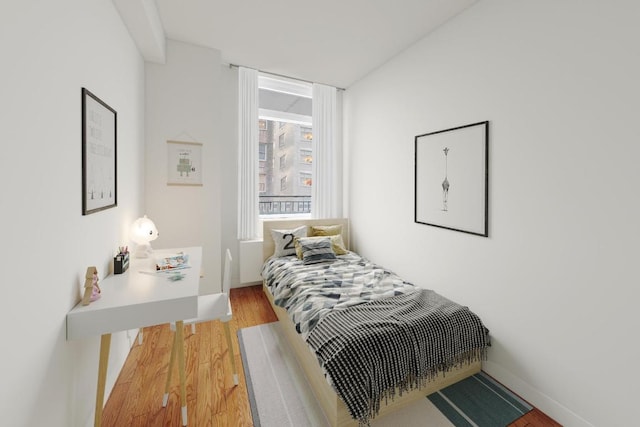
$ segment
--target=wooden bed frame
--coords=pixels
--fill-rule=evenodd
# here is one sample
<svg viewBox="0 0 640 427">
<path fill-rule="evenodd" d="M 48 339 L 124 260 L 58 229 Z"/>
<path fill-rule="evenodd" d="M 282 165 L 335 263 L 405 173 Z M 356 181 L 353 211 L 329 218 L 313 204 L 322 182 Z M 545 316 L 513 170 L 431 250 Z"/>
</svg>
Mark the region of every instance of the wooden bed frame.
<svg viewBox="0 0 640 427">
<path fill-rule="evenodd" d="M 279 320 L 286 339 L 293 350 L 299 363 L 303 370 L 316 398 L 320 404 L 328 421 L 332 427 L 358 426 L 358 421 L 351 418 L 348 409 L 326 380 L 315 355 L 297 332 L 285 309 L 275 305 L 273 298 L 268 288 L 263 281 L 263 289 Z M 376 419 L 405 407 L 418 400 L 423 399 L 430 394 L 479 372 L 481 368 L 481 361 L 451 369 L 445 376 L 441 373 L 424 388 L 406 392 L 385 404 L 382 402 L 380 411 Z M 344 244 L 349 249 L 349 234 L 348 219 L 279 220 L 263 221 L 263 259 L 265 260 L 274 253 L 275 247 L 271 234 L 271 229 L 289 229 L 304 225 L 308 226 L 317 225 L 330 225 L 341 224 Z"/>
</svg>

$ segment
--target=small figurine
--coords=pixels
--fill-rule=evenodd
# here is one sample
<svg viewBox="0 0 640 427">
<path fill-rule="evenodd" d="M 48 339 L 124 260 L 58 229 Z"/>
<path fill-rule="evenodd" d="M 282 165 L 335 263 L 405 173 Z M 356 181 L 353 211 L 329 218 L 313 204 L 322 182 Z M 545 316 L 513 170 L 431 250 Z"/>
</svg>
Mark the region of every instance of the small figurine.
<svg viewBox="0 0 640 427">
<path fill-rule="evenodd" d="M 98 284 L 98 276 L 97 271 L 93 273 L 92 282 L 92 294 L 90 299 L 90 303 L 100 298 L 101 296 L 101 290 Z"/>
<path fill-rule="evenodd" d="M 87 268 L 86 274 L 85 276 L 84 293 L 82 301 L 82 305 L 88 305 L 92 302 L 100 298 L 101 291 L 98 282 L 98 275 L 96 267 L 92 266 Z"/>
</svg>

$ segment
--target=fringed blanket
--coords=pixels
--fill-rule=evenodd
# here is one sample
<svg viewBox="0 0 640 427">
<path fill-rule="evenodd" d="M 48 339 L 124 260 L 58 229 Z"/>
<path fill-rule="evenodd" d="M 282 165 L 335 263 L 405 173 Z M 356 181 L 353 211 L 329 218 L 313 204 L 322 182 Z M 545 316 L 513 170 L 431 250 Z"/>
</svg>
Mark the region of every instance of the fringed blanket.
<svg viewBox="0 0 640 427">
<path fill-rule="evenodd" d="M 382 400 L 392 398 L 406 391 L 423 387 L 441 371 L 445 372 L 454 367 L 484 359 L 488 340 L 488 331 L 477 316 L 467 308 L 457 304 L 429 290 L 421 289 L 411 293 L 361 304 L 342 310 L 335 310 L 323 317 L 308 336 L 307 342 L 314 351 L 330 382 L 347 407 L 354 419 L 365 425 L 378 414 Z"/>
</svg>

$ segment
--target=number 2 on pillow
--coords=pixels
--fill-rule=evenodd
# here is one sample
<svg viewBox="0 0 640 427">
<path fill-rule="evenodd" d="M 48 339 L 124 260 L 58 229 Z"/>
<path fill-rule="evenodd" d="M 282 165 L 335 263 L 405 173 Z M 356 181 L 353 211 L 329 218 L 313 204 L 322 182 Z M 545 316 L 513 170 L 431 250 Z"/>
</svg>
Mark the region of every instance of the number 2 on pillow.
<svg viewBox="0 0 640 427">
<path fill-rule="evenodd" d="M 282 239 L 284 240 L 288 238 L 290 239 L 285 243 L 285 244 L 283 248 L 284 249 L 286 250 L 295 248 L 294 243 L 294 234 L 290 233 L 289 233 L 282 235 Z"/>
</svg>

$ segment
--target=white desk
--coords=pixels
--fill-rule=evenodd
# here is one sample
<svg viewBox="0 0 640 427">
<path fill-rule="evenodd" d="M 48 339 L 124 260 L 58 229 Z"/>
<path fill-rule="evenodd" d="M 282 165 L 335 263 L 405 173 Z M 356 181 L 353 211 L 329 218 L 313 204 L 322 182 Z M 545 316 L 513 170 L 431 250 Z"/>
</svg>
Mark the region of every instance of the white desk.
<svg viewBox="0 0 640 427">
<path fill-rule="evenodd" d="M 197 318 L 199 281 L 202 261 L 202 247 L 188 247 L 175 249 L 155 250 L 151 258 L 143 259 L 131 258 L 129 270 L 122 274 L 108 276 L 100 281 L 101 298 L 86 306 L 79 303 L 67 314 L 67 340 L 72 340 L 101 335 L 101 342 L 96 403 L 95 426 L 101 426 L 107 366 L 112 332 L 138 328 L 172 322 L 176 322 L 176 343 L 183 343 L 183 319 Z M 169 273 L 154 273 L 155 268 L 154 257 L 173 254 L 181 251 L 189 255 L 190 268 L 179 270 L 185 275 L 184 279 L 175 282 L 168 279 Z M 179 366 L 183 425 L 186 425 L 186 398 L 184 360 L 184 345 L 179 345 L 177 349 Z"/>
</svg>

